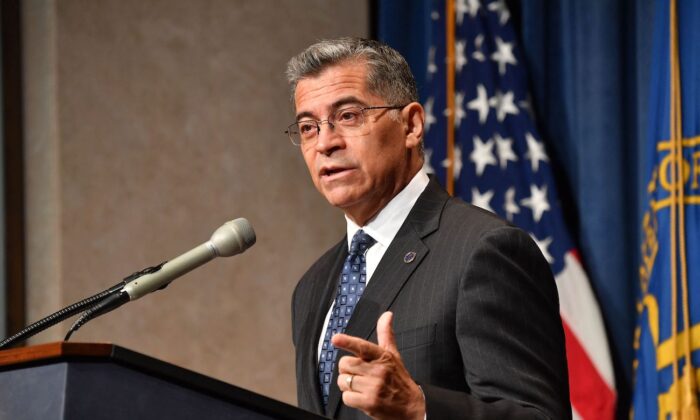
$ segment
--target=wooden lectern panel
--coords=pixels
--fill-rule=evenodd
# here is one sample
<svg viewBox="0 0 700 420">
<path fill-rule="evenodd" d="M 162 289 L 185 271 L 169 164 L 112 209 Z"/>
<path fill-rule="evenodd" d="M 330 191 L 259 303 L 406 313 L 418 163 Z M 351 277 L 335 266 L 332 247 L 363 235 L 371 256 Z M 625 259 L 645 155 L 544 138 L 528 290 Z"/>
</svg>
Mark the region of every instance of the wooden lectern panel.
<svg viewBox="0 0 700 420">
<path fill-rule="evenodd" d="M 108 343 L 90 343 L 68 342 L 56 342 L 26 347 L 11 349 L 0 351 L 0 366 L 14 365 L 64 357 L 109 357 L 112 353 L 113 345 Z"/>
</svg>

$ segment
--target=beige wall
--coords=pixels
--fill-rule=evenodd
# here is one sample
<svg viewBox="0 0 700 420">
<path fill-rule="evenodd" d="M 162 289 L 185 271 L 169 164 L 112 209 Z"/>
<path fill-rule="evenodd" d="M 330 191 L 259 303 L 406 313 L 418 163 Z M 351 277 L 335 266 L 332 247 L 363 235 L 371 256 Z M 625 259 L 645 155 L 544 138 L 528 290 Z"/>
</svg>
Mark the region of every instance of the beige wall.
<svg viewBox="0 0 700 420">
<path fill-rule="evenodd" d="M 295 403 L 293 352 L 290 335 L 290 297 L 297 279 L 316 258 L 343 235 L 342 213 L 328 207 L 312 186 L 298 151 L 284 138 L 283 129 L 293 119 L 283 72 L 287 58 L 318 38 L 368 34 L 367 1 L 291 0 L 26 0 L 24 6 L 28 239 L 28 319 L 35 320 L 76 300 L 106 288 L 136 270 L 173 257 L 207 240 L 214 229 L 230 218 L 248 217 L 257 232 L 258 244 L 235 258 L 217 260 L 172 284 L 168 289 L 148 296 L 88 324 L 72 340 L 112 342 L 290 403 Z M 36 336 L 34 343 L 60 340 L 69 325 L 62 325 Z"/>
</svg>

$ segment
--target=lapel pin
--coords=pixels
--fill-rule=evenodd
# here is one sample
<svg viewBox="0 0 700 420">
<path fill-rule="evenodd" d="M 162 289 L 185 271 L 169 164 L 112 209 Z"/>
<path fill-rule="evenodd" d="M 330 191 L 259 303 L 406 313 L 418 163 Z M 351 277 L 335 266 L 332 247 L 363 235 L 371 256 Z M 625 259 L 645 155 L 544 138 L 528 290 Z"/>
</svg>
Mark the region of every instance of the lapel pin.
<svg viewBox="0 0 700 420">
<path fill-rule="evenodd" d="M 417 254 L 413 251 L 410 251 L 405 254 L 403 259 L 404 263 L 408 263 L 406 264 L 413 262 Z"/>
</svg>

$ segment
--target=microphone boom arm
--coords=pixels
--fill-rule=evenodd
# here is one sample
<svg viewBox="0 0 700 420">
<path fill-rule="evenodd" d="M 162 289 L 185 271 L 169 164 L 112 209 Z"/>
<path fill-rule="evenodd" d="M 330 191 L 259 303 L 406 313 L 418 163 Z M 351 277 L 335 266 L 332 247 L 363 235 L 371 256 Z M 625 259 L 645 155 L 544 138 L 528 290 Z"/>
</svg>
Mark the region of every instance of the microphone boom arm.
<svg viewBox="0 0 700 420">
<path fill-rule="evenodd" d="M 217 257 L 226 257 L 238 254 L 256 243 L 256 234 L 247 219 L 239 218 L 225 223 L 213 233 L 210 240 L 179 256 L 170 261 L 134 273 L 115 285 L 104 291 L 75 303 L 32 324 L 10 337 L 0 342 L 0 350 L 20 340 L 28 338 L 58 323 L 79 312 L 84 311 L 83 315 L 74 323 L 66 336 L 66 341 L 71 334 L 91 319 L 115 309 L 128 301 L 137 299 L 149 293 L 166 287 L 170 282 Z"/>
</svg>

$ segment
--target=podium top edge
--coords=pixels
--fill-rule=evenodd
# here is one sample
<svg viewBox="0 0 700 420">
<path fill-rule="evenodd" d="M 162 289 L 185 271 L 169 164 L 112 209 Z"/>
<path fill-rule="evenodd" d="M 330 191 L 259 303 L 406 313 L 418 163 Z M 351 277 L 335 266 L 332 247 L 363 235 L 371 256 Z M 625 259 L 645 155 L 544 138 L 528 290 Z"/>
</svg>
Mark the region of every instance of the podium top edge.
<svg viewBox="0 0 700 420">
<path fill-rule="evenodd" d="M 6 366 L 32 362 L 69 356 L 88 357 L 103 357 L 110 356 L 113 352 L 115 345 L 108 343 L 91 343 L 69 342 L 62 341 L 10 349 L 0 351 L 0 366 Z"/>
</svg>

